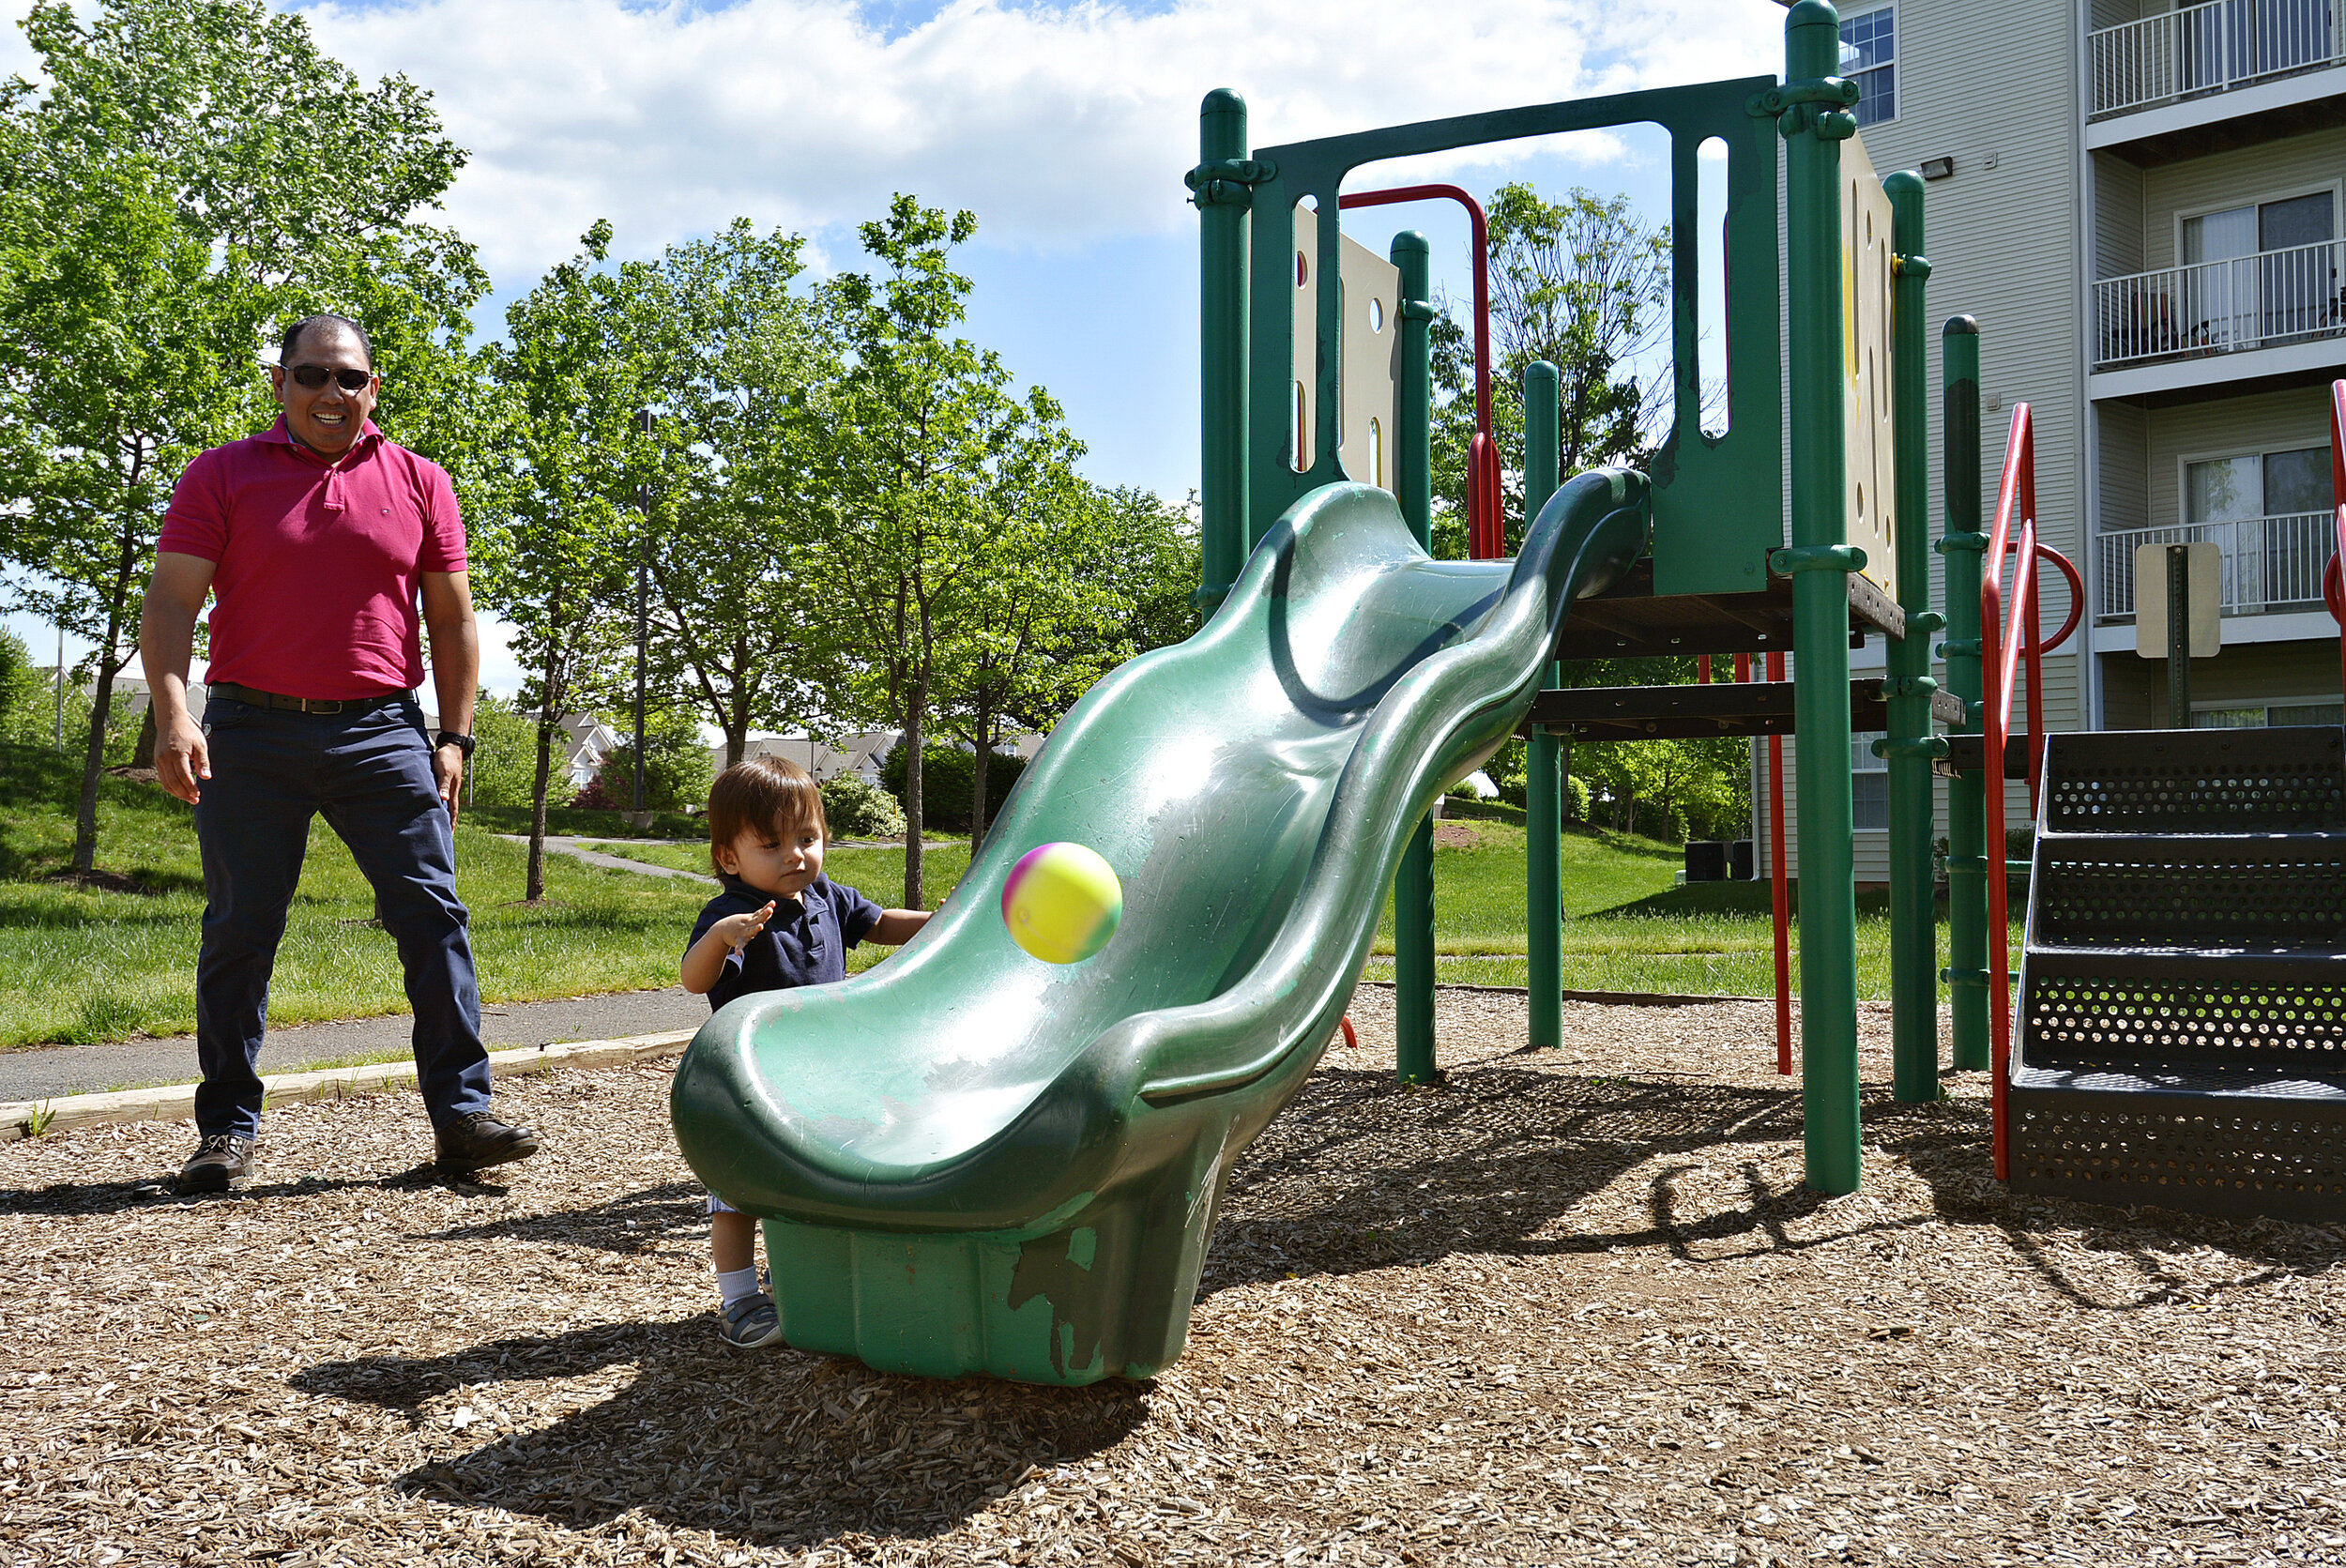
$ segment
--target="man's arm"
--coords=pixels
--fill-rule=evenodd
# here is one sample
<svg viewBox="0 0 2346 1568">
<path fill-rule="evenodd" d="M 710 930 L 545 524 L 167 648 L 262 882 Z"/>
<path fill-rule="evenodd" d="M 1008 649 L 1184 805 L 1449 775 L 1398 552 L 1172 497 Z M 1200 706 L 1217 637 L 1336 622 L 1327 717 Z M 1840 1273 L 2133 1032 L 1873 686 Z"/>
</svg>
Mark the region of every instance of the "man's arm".
<svg viewBox="0 0 2346 1568">
<path fill-rule="evenodd" d="M 480 659 L 478 628 L 465 571 L 427 573 L 421 575 L 421 611 L 430 633 L 434 681 L 440 728 L 467 736 L 472 730 Z M 440 796 L 453 820 L 457 814 L 465 755 L 458 747 L 445 746 L 434 749 L 434 770 Z"/>
<path fill-rule="evenodd" d="M 139 647 L 156 722 L 156 764 L 160 782 L 168 792 L 193 804 L 199 798 L 200 781 L 210 778 L 207 740 L 189 711 L 187 687 L 196 619 L 210 590 L 217 563 L 200 556 L 177 553 L 159 553 L 142 610 Z"/>
</svg>

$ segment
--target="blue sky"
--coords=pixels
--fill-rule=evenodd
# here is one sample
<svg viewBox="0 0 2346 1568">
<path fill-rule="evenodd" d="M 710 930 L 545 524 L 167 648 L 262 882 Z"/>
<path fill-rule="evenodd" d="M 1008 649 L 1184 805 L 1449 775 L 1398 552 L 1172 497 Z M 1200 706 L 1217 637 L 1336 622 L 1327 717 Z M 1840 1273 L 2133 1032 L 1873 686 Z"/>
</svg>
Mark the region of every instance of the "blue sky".
<svg viewBox="0 0 2346 1568">
<path fill-rule="evenodd" d="M 1769 70 L 1779 57 L 1783 11 L 1769 0 L 1492 0 L 1448 9 L 1396 0 L 1160 0 L 1149 5 L 1005 5 L 987 0 L 739 0 L 724 6 L 579 0 L 343 0 L 300 7 L 324 47 L 368 79 L 399 70 L 433 92 L 453 137 L 474 156 L 448 200 L 447 221 L 479 245 L 497 288 L 478 316 L 485 332 L 597 217 L 613 220 L 620 254 L 646 254 L 742 216 L 808 234 L 818 268 L 858 266 L 854 226 L 901 190 L 979 213 L 982 229 L 962 263 L 978 283 L 967 331 L 1063 401 L 1097 481 L 1145 485 L 1178 500 L 1196 483 L 1196 226 L 1180 176 L 1195 161 L 1197 100 L 1218 84 L 1246 93 L 1258 145 L 1447 114 Z M 1441 178 L 1484 194 L 1508 179 L 1629 194 L 1657 219 L 1668 184 L 1659 132 L 1552 139 L 1394 166 L 1377 184 Z M 1466 298 L 1466 223 L 1445 206 L 1361 213 L 1349 231 L 1379 252 L 1395 227 L 1422 227 L 1434 241 L 1438 284 Z M 33 63 L 14 27 L 26 0 L 1 0 L 0 71 L 30 72 Z M 484 683 L 510 692 L 520 679 L 493 629 Z M 15 615 L 7 619 L 46 662 L 54 632 Z"/>
</svg>

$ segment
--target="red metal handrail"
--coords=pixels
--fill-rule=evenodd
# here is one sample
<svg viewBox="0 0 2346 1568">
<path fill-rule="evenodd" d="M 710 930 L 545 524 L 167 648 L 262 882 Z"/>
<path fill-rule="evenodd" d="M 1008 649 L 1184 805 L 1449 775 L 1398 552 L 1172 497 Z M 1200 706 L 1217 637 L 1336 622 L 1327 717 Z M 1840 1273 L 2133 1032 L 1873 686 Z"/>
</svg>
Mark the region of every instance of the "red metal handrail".
<svg viewBox="0 0 2346 1568">
<path fill-rule="evenodd" d="M 2044 743 L 2040 658 L 2073 633 L 2082 613 L 2081 581 L 2072 562 L 2038 542 L 2032 410 L 2022 402 L 2013 411 L 1981 586 L 1981 664 L 1987 682 L 1981 711 L 1985 786 L 1992 805 L 1987 855 L 1992 1033 L 1991 1088 L 1994 1170 L 1999 1180 L 2008 1178 L 2008 1092 L 2012 1022 L 2010 986 L 2006 828 L 2007 805 L 2003 764 L 2021 656 L 2028 658 L 2028 799 L 2032 819 L 2039 807 Z M 2071 586 L 2072 610 L 2055 638 L 2044 640 L 2039 629 L 2035 567 L 2040 556 L 2055 560 Z M 2003 611 L 2008 602 L 2020 633 L 2007 638 Z M 2006 554 L 2014 556 L 2009 595 L 2003 584 Z"/>
<path fill-rule="evenodd" d="M 1339 208 L 1363 207 L 1438 199 L 1455 200 L 1468 209 L 1472 234 L 1475 331 L 1475 434 L 1469 454 L 1469 547 L 1471 559 L 1494 559 L 1505 556 L 1501 464 L 1492 427 L 1487 221 L 1482 206 L 1466 190 L 1450 184 L 1428 184 L 1342 194 Z"/>
<path fill-rule="evenodd" d="M 2341 628 L 2341 677 L 2346 680 L 2346 568 L 2341 568 L 2341 557 L 2346 557 L 2346 380 L 2338 380 L 2331 386 L 2332 470 L 2335 510 L 2333 556 L 2325 567 L 2323 576 L 2323 597 L 2326 605 Z"/>
</svg>

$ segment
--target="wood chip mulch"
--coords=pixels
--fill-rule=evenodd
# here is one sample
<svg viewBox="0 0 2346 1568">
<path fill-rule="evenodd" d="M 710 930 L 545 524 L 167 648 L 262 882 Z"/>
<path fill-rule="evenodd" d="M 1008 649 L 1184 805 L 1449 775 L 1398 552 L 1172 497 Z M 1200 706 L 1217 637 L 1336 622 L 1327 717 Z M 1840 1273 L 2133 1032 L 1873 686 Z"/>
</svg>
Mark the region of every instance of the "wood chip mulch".
<svg viewBox="0 0 2346 1568">
<path fill-rule="evenodd" d="M 1569 1004 L 1563 1050 L 1526 1053 L 1520 997 L 1443 994 L 1444 1088 L 1394 1088 L 1390 993 L 1362 992 L 1359 1050 L 1339 1047 L 1236 1170 L 1184 1358 L 1154 1382 L 1067 1390 L 907 1379 L 781 1348 L 737 1353 L 718 1342 L 699 1195 L 667 1133 L 663 1069 L 618 1069 L 510 1079 L 498 1104 L 541 1127 L 549 1149 L 499 1184 L 443 1185 L 415 1168 L 430 1140 L 412 1092 L 270 1112 L 257 1183 L 240 1197 L 178 1200 L 154 1186 L 192 1143 L 179 1125 L 108 1129 L 0 1148 L 0 1563 L 2346 1563 L 2346 1226 L 2233 1222 L 2012 1197 L 1988 1178 L 1982 1074 L 1956 1076 L 1943 1103 L 1898 1107 L 1887 1099 L 1886 1010 L 1866 1013 L 1865 1190 L 1829 1200 L 1803 1189 L 1796 1081 L 1776 1077 L 1765 1003 L 1663 1010 Z"/>
</svg>

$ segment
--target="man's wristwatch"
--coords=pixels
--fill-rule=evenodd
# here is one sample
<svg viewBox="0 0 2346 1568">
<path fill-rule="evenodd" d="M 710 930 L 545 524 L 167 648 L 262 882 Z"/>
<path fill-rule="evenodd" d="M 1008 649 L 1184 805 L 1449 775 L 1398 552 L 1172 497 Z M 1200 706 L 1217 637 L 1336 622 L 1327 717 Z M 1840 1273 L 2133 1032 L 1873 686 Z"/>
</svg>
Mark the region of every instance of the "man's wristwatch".
<svg viewBox="0 0 2346 1568">
<path fill-rule="evenodd" d="M 469 760 L 474 754 L 478 742 L 472 735 L 444 730 L 437 733 L 434 743 L 434 749 L 452 745 L 458 748 L 465 758 Z"/>
</svg>

